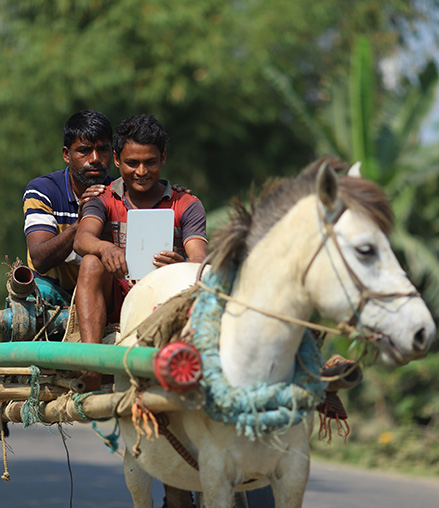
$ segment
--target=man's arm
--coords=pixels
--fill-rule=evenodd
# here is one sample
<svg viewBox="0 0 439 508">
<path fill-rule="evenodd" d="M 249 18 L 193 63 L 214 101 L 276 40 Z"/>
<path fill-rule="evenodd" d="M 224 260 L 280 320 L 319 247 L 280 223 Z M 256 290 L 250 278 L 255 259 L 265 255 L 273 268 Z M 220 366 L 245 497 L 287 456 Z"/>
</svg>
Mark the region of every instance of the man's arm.
<svg viewBox="0 0 439 508">
<path fill-rule="evenodd" d="M 67 258 L 72 251 L 73 247 L 73 242 L 77 228 L 77 223 L 75 222 L 64 231 L 58 235 L 47 231 L 34 231 L 28 234 L 26 238 L 26 242 L 33 265 L 38 272 L 42 274 L 59 265 Z"/>
<path fill-rule="evenodd" d="M 181 219 L 181 223 L 183 235 L 184 248 L 189 262 L 195 262 L 202 263 L 207 256 L 208 252 L 206 230 L 206 217 L 204 208 L 201 202 L 197 198 L 193 203 L 189 205 L 183 213 Z"/>
<path fill-rule="evenodd" d="M 128 271 L 126 263 L 124 250 L 110 242 L 100 239 L 100 236 L 103 231 L 104 227 L 103 223 L 95 217 L 90 216 L 83 218 L 79 225 L 73 245 L 74 249 L 79 255 L 84 256 L 90 254 L 97 256 L 102 262 L 105 269 L 117 278 L 122 279 L 127 275 Z"/>
<path fill-rule="evenodd" d="M 62 263 L 69 256 L 73 249 L 73 243 L 82 215 L 82 210 L 85 203 L 89 201 L 92 196 L 98 196 L 105 190 L 105 186 L 101 185 L 96 185 L 87 189 L 81 197 L 78 209 L 78 220 L 73 223 L 67 228 L 59 234 L 56 234 L 48 231 L 40 230 L 30 232 L 26 237 L 26 242 L 33 265 L 38 272 L 43 274 Z"/>
<path fill-rule="evenodd" d="M 207 255 L 208 251 L 207 244 L 204 240 L 196 238 L 188 240 L 185 245 L 185 249 L 189 262 L 199 263 L 203 262 Z"/>
</svg>

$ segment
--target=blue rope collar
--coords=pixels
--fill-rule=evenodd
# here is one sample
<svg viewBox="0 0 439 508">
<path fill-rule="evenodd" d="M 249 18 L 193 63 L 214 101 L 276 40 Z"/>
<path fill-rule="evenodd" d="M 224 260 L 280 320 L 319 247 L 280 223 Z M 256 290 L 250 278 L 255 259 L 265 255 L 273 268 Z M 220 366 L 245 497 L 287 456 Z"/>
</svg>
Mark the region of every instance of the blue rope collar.
<svg viewBox="0 0 439 508">
<path fill-rule="evenodd" d="M 217 421 L 235 424 L 238 435 L 245 435 L 252 441 L 265 435 L 282 433 L 303 420 L 324 398 L 324 392 L 327 384 L 313 377 L 304 371 L 296 360 L 295 373 L 292 383 L 261 384 L 250 387 L 235 387 L 230 385 L 223 372 L 220 361 L 218 349 L 221 317 L 226 303 L 220 296 L 201 289 L 192 313 L 192 326 L 195 331 L 193 339 L 194 346 L 200 351 L 203 364 L 203 378 L 201 382 L 206 391 L 206 401 L 204 409 L 210 417 Z M 307 370 L 313 374 L 318 375 L 323 362 L 320 351 L 312 334 L 306 330 L 298 353 Z M 211 270 L 202 280 L 211 288 L 230 294 L 234 276 L 227 278 Z"/>
</svg>

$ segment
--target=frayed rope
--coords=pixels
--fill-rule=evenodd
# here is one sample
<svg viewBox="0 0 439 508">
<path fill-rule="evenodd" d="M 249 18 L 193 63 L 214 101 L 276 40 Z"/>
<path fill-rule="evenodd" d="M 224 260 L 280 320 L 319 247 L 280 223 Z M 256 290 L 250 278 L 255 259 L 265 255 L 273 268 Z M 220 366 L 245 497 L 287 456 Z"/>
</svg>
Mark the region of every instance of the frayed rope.
<svg viewBox="0 0 439 508">
<path fill-rule="evenodd" d="M 30 395 L 28 399 L 24 404 L 21 409 L 21 418 L 23 423 L 23 427 L 27 427 L 35 423 L 42 421 L 41 417 L 39 396 L 40 392 L 40 369 L 35 366 L 30 366 L 29 368 L 31 372 L 30 383 L 31 388 Z"/>
</svg>

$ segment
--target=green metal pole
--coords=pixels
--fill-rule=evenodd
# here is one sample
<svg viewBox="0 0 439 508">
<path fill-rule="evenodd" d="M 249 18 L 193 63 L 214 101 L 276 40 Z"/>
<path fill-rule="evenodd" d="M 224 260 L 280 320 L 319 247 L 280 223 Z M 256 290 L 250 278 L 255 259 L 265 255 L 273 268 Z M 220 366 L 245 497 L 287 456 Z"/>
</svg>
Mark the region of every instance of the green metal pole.
<svg viewBox="0 0 439 508">
<path fill-rule="evenodd" d="M 129 347 L 98 344 L 58 342 L 16 342 L 0 343 L 0 367 L 12 367 L 33 365 L 43 368 L 66 370 L 78 370 L 93 371 L 108 374 L 125 374 L 124 357 L 127 353 L 126 362 L 128 367 L 133 375 L 141 377 L 154 377 L 154 361 L 158 349 L 150 347 L 136 347 L 128 352 Z"/>
</svg>

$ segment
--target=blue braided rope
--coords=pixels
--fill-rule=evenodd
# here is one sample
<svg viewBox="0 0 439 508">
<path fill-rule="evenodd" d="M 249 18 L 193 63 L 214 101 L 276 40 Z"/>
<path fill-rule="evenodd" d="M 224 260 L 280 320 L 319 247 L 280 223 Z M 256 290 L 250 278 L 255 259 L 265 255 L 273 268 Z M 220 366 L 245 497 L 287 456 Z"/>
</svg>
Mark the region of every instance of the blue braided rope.
<svg viewBox="0 0 439 508">
<path fill-rule="evenodd" d="M 206 391 L 206 403 L 204 408 L 211 418 L 221 422 L 235 424 L 238 434 L 253 440 L 267 434 L 281 433 L 302 421 L 324 399 L 324 391 L 327 385 L 303 371 L 296 360 L 295 374 L 291 383 L 262 384 L 248 388 L 231 386 L 224 374 L 221 367 L 218 348 L 221 316 L 224 310 L 225 302 L 220 296 L 202 290 L 192 312 L 192 326 L 195 330 L 193 341 L 194 345 L 200 352 L 203 364 L 203 378 L 201 382 Z M 298 350 L 303 363 L 312 374 L 319 375 L 323 360 L 314 338 L 307 329 Z M 227 280 L 211 270 L 202 280 L 211 288 L 229 294 L 233 281 L 233 275 Z"/>
<path fill-rule="evenodd" d="M 87 398 L 92 395 L 105 394 L 108 392 L 102 391 L 94 391 L 92 392 L 78 393 L 74 393 L 72 397 L 74 404 L 75 409 L 81 417 L 85 420 L 90 422 L 97 421 L 106 421 L 111 419 L 111 417 L 108 418 L 96 419 L 91 418 L 86 415 L 83 409 L 83 404 L 86 399 Z"/>
<path fill-rule="evenodd" d="M 109 421 L 112 417 L 108 418 L 95 419 L 89 418 L 85 413 L 83 409 L 83 404 L 87 397 L 94 395 L 103 394 L 108 392 L 98 391 L 81 393 L 75 393 L 72 398 L 74 403 L 74 406 L 79 415 L 85 420 L 91 422 L 94 430 L 104 441 L 105 445 L 109 448 L 112 453 L 116 452 L 119 448 L 118 444 L 118 440 L 120 436 L 120 431 L 119 422 L 117 418 L 112 433 L 104 435 L 97 426 L 97 422 Z"/>
<path fill-rule="evenodd" d="M 113 453 L 117 451 L 119 447 L 118 442 L 120 435 L 120 428 L 118 419 L 116 419 L 114 427 L 112 433 L 105 435 L 101 431 L 97 426 L 97 422 L 95 421 L 92 422 L 92 426 L 95 432 L 103 439 L 106 446 L 110 449 L 111 453 Z"/>
<path fill-rule="evenodd" d="M 37 367 L 32 365 L 29 368 L 31 372 L 30 383 L 31 388 L 30 395 L 28 399 L 24 404 L 21 409 L 20 413 L 23 424 L 23 427 L 27 427 L 35 423 L 42 421 L 41 417 L 39 396 L 40 392 L 40 369 Z"/>
</svg>

